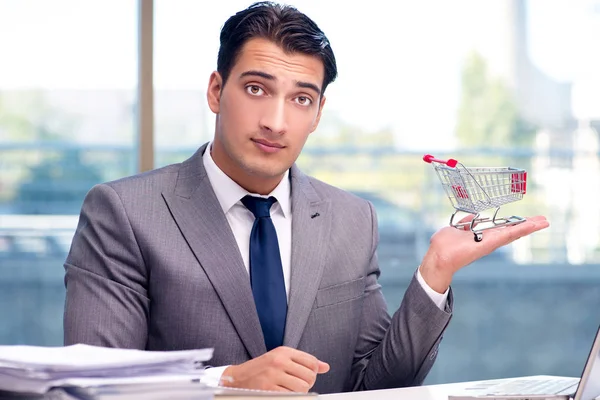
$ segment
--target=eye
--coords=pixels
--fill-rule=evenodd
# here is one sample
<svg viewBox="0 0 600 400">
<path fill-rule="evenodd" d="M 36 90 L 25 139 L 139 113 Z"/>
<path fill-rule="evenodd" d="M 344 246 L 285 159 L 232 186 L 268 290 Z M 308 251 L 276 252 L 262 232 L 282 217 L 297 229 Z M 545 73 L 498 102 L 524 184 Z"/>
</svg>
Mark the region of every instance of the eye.
<svg viewBox="0 0 600 400">
<path fill-rule="evenodd" d="M 296 103 L 302 106 L 308 106 L 312 104 L 312 100 L 309 97 L 305 96 L 300 96 L 295 99 L 295 101 Z"/>
<path fill-rule="evenodd" d="M 246 87 L 246 89 L 247 93 L 254 96 L 259 96 L 263 94 L 264 92 L 262 88 L 256 85 L 250 85 Z"/>
</svg>

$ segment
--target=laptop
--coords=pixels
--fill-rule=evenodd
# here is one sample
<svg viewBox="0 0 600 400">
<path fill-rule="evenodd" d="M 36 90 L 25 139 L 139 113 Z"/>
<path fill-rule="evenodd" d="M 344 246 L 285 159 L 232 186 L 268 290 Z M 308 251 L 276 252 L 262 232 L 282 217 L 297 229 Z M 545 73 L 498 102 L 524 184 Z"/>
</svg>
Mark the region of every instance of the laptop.
<svg viewBox="0 0 600 400">
<path fill-rule="evenodd" d="M 543 377 L 537 378 L 525 378 L 505 379 L 497 381 L 478 382 L 464 389 L 459 393 L 448 396 L 448 400 L 475 400 L 480 399 L 495 400 L 593 400 L 600 396 L 600 326 L 594 340 L 582 374 L 580 378 Z"/>
</svg>

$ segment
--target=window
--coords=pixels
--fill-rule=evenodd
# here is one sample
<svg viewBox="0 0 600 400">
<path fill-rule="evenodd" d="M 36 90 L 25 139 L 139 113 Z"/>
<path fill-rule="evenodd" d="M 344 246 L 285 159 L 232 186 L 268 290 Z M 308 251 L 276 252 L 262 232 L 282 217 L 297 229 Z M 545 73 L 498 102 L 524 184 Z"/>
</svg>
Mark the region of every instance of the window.
<svg viewBox="0 0 600 400">
<path fill-rule="evenodd" d="M 38 0 L 13 1 L 0 0 L 0 143 L 0 321 L 0 344 L 62 345 L 62 316 L 64 303 L 63 264 L 65 260 L 84 196 L 94 184 L 132 174 L 136 171 L 136 142 L 134 118 L 136 108 L 137 28 L 137 2 L 116 0 L 92 2 L 69 0 L 42 1 Z"/>
<path fill-rule="evenodd" d="M 298 0 L 293 4 L 313 18 L 330 38 L 338 62 L 339 78 L 327 90 L 327 105 L 318 130 L 310 138 L 297 164 L 307 173 L 372 201 L 379 214 L 381 283 L 392 313 L 397 307 L 434 231 L 448 223 L 453 209 L 432 167 L 420 160 L 424 153 L 460 160 L 465 166 L 509 166 L 528 170 L 527 192 L 523 200 L 502 206 L 502 215 L 547 215 L 551 228 L 503 248 L 460 271 L 454 279 L 455 313 L 426 384 L 538 374 L 578 376 L 598 324 L 596 305 L 600 303 L 600 207 L 600 83 L 595 73 L 600 69 L 600 58 L 594 38 L 600 37 L 600 3 L 596 0 L 559 1 L 527 0 L 393 2 L 374 0 L 366 6 L 330 1 Z M 75 0 L 0 0 L 0 181 L 0 321 L 0 343 L 61 344 L 64 293 L 62 267 L 85 192 L 96 183 L 136 173 L 136 133 L 137 1 L 115 0 L 83 3 Z M 251 3 L 247 1 L 212 2 L 156 0 L 154 41 L 155 167 L 184 160 L 213 135 L 215 118 L 207 107 L 205 91 L 211 71 L 216 68 L 219 29 L 226 18 Z"/>
<path fill-rule="evenodd" d="M 428 246 L 428 239 L 437 228 L 448 224 L 453 209 L 432 167 L 420 160 L 426 152 L 442 158 L 456 158 L 467 166 L 508 166 L 527 169 L 529 178 L 526 196 L 520 201 L 503 206 L 501 215 L 547 215 L 553 227 L 501 249 L 459 272 L 454 283 L 455 313 L 427 383 L 433 383 L 542 374 L 578 376 L 599 321 L 594 310 L 599 301 L 600 221 L 597 204 L 599 199 L 598 151 L 599 87 L 593 76 L 600 66 L 592 38 L 599 37 L 600 15 L 597 1 L 503 1 L 479 2 L 474 0 L 405 2 L 371 1 L 368 6 L 308 0 L 296 0 L 293 4 L 313 18 L 329 37 L 338 62 L 339 78 L 327 90 L 327 104 L 318 130 L 310 138 L 298 162 L 304 172 L 372 200 L 379 214 L 380 236 L 379 256 L 382 273 L 380 281 L 392 312 L 399 306 L 403 292 Z M 219 30 L 225 19 L 251 2 L 231 1 L 205 5 L 192 1 L 174 3 L 156 0 L 156 144 L 157 166 L 184 160 L 213 135 L 214 117 L 206 105 L 205 90 L 210 72 L 216 68 Z"/>
</svg>

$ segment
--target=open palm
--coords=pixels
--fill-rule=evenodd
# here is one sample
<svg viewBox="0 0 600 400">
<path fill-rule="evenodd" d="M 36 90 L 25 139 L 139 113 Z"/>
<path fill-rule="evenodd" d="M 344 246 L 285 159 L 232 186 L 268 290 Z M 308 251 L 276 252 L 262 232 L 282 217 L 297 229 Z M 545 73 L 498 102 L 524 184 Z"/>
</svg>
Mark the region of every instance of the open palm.
<svg viewBox="0 0 600 400">
<path fill-rule="evenodd" d="M 437 262 L 438 268 L 448 274 L 452 275 L 461 268 L 492 252 L 498 248 L 508 244 L 524 236 L 548 227 L 549 223 L 544 216 L 530 217 L 520 224 L 498 228 L 490 229 L 485 231 L 483 240 L 479 242 L 474 241 L 473 233 L 468 230 L 461 230 L 449 226 L 441 229 L 432 236 L 431 241 L 430 251 Z"/>
</svg>

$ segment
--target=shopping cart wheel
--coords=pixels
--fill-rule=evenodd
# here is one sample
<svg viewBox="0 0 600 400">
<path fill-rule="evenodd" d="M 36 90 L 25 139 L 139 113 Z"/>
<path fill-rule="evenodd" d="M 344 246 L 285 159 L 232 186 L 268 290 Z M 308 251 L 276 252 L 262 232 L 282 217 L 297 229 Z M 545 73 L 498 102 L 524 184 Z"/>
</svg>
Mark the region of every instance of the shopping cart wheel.
<svg viewBox="0 0 600 400">
<path fill-rule="evenodd" d="M 476 232 L 478 233 L 474 233 L 474 238 L 475 242 L 481 242 L 483 238 L 483 234 L 480 232 Z"/>
</svg>

